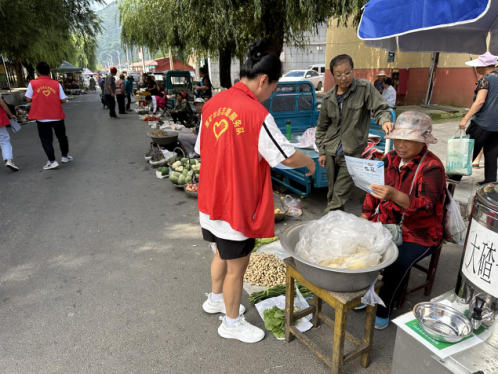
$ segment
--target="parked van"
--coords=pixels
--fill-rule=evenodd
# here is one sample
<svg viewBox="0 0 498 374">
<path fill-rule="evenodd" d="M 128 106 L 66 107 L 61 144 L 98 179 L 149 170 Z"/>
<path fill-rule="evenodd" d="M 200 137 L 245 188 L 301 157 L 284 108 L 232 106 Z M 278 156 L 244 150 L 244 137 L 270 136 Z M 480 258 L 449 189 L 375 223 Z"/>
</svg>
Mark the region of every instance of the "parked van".
<svg viewBox="0 0 498 374">
<path fill-rule="evenodd" d="M 313 64 L 315 65 L 310 65 L 308 68 L 308 70 L 313 70 L 319 73 L 320 74 L 324 75 L 326 69 L 325 64 Z"/>
</svg>

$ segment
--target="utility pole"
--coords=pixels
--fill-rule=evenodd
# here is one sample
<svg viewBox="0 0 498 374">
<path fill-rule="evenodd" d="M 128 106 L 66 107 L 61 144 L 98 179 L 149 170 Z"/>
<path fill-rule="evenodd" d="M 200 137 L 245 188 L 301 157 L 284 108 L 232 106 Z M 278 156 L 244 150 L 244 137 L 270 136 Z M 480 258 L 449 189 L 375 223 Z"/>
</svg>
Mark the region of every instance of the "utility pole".
<svg viewBox="0 0 498 374">
<path fill-rule="evenodd" d="M 112 50 L 117 53 L 118 59 L 118 69 L 121 69 L 120 54 L 120 52 L 116 50 Z"/>
<path fill-rule="evenodd" d="M 169 58 L 170 66 L 170 70 L 174 70 L 174 64 L 172 52 L 171 45 L 169 48 Z"/>
</svg>

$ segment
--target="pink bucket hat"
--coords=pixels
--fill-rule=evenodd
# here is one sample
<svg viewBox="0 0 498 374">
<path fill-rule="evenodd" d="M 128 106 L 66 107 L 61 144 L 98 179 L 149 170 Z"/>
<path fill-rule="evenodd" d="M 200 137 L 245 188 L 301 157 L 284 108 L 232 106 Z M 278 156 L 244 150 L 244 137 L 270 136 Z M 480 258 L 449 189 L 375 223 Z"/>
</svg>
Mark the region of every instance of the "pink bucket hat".
<svg viewBox="0 0 498 374">
<path fill-rule="evenodd" d="M 497 63 L 498 58 L 487 51 L 486 53 L 473 60 L 465 62 L 466 65 L 474 67 L 480 67 L 495 66 Z"/>
<path fill-rule="evenodd" d="M 429 144 L 437 144 L 437 139 L 432 134 L 432 129 L 431 120 L 429 116 L 423 113 L 414 111 L 408 111 L 399 115 L 394 126 L 394 130 L 389 134 L 384 137 L 387 139 L 397 139 L 413 141 Z"/>
</svg>

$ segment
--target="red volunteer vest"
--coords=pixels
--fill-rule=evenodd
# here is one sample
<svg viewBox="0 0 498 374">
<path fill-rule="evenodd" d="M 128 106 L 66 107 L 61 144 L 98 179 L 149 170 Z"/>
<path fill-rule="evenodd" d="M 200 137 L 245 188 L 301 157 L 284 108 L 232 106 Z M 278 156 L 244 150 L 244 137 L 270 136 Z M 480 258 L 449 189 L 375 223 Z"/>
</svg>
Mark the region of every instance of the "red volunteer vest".
<svg viewBox="0 0 498 374">
<path fill-rule="evenodd" d="M 6 126 L 10 124 L 10 120 L 7 114 L 1 106 L 0 108 L 0 127 L 2 127 Z M 1 98 L 0 100 L 2 100 Z"/>
<path fill-rule="evenodd" d="M 260 131 L 268 112 L 258 101 L 254 94 L 243 83 L 238 82 L 230 89 L 217 94 L 205 104 L 202 113 L 202 125 L 200 144 L 202 163 L 199 185 L 198 207 L 201 212 L 210 216 L 210 220 L 220 220 L 228 222 L 232 228 L 250 238 L 266 238 L 274 236 L 274 206 L 270 168 L 265 159 L 259 157 L 258 147 Z"/>
<path fill-rule="evenodd" d="M 65 118 L 65 116 L 60 99 L 60 89 L 59 82 L 56 81 L 47 76 L 39 76 L 36 80 L 32 80 L 30 83 L 33 90 L 33 94 L 31 108 L 29 114 L 29 120 L 61 120 Z"/>
</svg>

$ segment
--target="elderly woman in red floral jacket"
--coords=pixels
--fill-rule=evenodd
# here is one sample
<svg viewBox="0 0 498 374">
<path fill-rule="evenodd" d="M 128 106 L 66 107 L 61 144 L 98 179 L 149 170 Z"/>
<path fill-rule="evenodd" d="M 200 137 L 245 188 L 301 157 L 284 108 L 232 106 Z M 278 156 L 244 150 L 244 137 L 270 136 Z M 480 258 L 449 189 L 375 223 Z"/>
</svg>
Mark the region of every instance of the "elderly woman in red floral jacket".
<svg viewBox="0 0 498 374">
<path fill-rule="evenodd" d="M 385 186 L 371 185 L 373 193 L 367 194 L 362 209 L 362 218 L 385 224 L 401 224 L 403 244 L 399 245 L 399 258 L 391 265 L 385 269 L 383 279 L 384 284 L 380 291 L 380 296 L 387 307 L 378 306 L 375 327 L 379 329 L 386 328 L 395 302 L 400 296 L 409 277 L 411 267 L 419 260 L 433 253 L 441 241 L 443 233 L 443 209 L 446 185 L 444 166 L 438 157 L 428 150 L 427 144 L 435 144 L 438 140 L 431 134 L 432 128 L 430 117 L 425 114 L 417 112 L 405 112 L 398 117 L 393 131 L 385 138 L 394 140 L 394 150 L 385 155 Z"/>
</svg>

